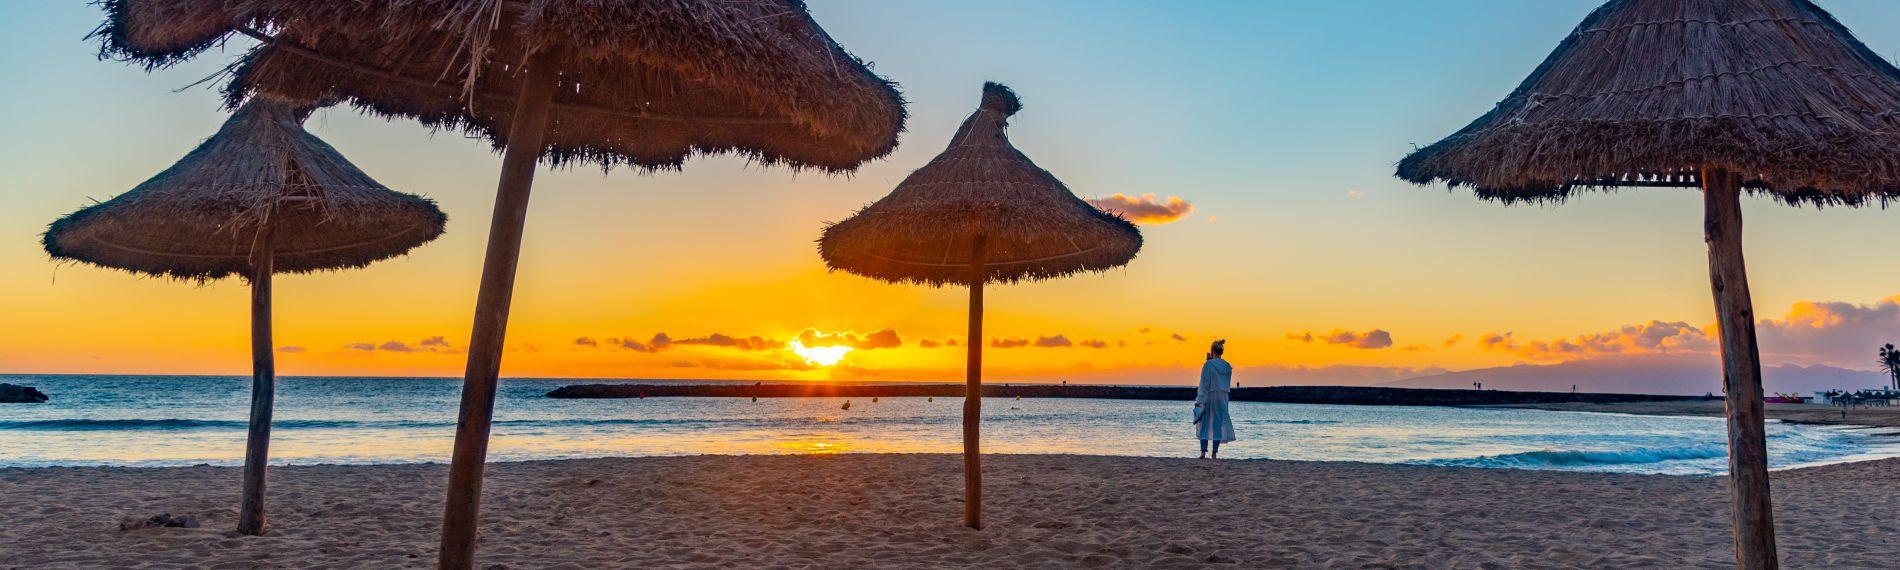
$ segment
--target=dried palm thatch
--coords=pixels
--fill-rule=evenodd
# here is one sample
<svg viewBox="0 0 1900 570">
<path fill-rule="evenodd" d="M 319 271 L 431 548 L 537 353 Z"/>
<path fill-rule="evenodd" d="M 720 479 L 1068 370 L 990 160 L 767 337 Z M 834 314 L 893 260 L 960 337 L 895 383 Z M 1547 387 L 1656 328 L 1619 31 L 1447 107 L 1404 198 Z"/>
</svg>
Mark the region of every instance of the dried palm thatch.
<svg viewBox="0 0 1900 570">
<path fill-rule="evenodd" d="M 80 261 L 139 273 L 202 281 L 238 274 L 250 282 L 253 386 L 237 531 L 245 535 L 265 533 L 265 485 L 275 380 L 272 332 L 272 275 L 281 272 L 297 273 L 358 267 L 403 253 L 442 234 L 446 216 L 428 199 L 394 192 L 373 180 L 300 126 L 315 107 L 267 95 L 253 98 L 229 118 L 220 130 L 171 167 L 118 197 L 83 209 L 53 223 L 42 239 L 46 250 L 56 258 Z"/>
<path fill-rule="evenodd" d="M 1005 133 L 1008 118 L 1023 107 L 1014 92 L 1001 84 L 985 83 L 979 109 L 963 122 L 945 151 L 901 182 L 894 191 L 846 220 L 826 227 L 819 241 L 820 254 L 831 268 L 891 282 L 940 286 L 954 284 L 969 287 L 966 383 L 963 418 L 965 496 L 964 525 L 982 528 L 980 438 L 984 289 L 987 282 L 1049 279 L 1085 271 L 1102 271 L 1128 263 L 1142 247 L 1142 236 L 1133 224 L 1080 200 L 1069 189 L 1011 145 Z"/>
<path fill-rule="evenodd" d="M 149 69 L 185 60 L 239 32 L 261 43 L 232 67 L 227 99 L 233 103 L 262 92 L 310 100 L 342 95 L 375 115 L 413 117 L 425 124 L 487 137 L 504 155 L 476 310 L 445 509 L 440 568 L 472 568 L 482 474 L 523 228 L 536 162 L 626 164 L 647 169 L 677 168 L 695 154 L 734 153 L 760 162 L 840 172 L 891 152 L 906 117 L 897 88 L 839 47 L 810 17 L 800 0 L 364 0 L 325 2 L 295 0 L 101 0 L 110 16 L 94 34 L 103 40 L 102 54 L 142 61 Z"/>
<path fill-rule="evenodd" d="M 1703 192 L 1711 287 L 1717 309 L 1729 434 L 1732 518 L 1737 566 L 1753 570 L 1779 567 L 1772 518 L 1759 352 L 1743 252 L 1741 192 L 1766 194 L 1792 204 L 1853 205 L 1900 198 L 1900 71 L 1856 40 L 1842 24 L 1807 0 L 1612 0 L 1596 10 L 1502 103 L 1461 131 L 1400 161 L 1398 177 L 1421 184 L 1444 180 L 1452 186 L 1471 186 L 1479 197 L 1504 201 L 1560 201 L 1577 190 L 1626 186 L 1698 186 Z"/>
<path fill-rule="evenodd" d="M 819 241 L 820 254 L 831 268 L 886 281 L 934 286 L 1049 279 L 1086 271 L 1102 271 L 1128 263 L 1143 245 L 1142 236 L 1133 223 L 1083 202 L 1056 178 L 1012 146 L 1005 133 L 1008 118 L 1022 108 L 1017 96 L 1004 85 L 987 83 L 980 108 L 965 120 L 944 152 L 906 178 L 891 193 L 847 219 L 827 227 Z M 978 237 L 983 237 L 982 275 L 972 275 Z"/>
<path fill-rule="evenodd" d="M 1492 110 L 1450 137 L 1413 153 L 1398 164 L 1398 177 L 1416 183 L 1472 187 L 1478 196 L 1505 202 L 1560 200 L 1579 190 L 1632 186 L 1700 186 L 1699 168 L 1720 168 L 1740 174 L 1745 189 L 1796 204 L 1852 205 L 1900 198 L 1900 70 L 1854 38 L 1835 18 L 1807 0 L 1613 0 L 1591 13 L 1522 84 Z"/>
<path fill-rule="evenodd" d="M 260 254 L 272 255 L 275 273 L 298 273 L 360 267 L 385 258 L 398 256 L 441 235 L 447 217 L 428 199 L 392 191 L 363 173 L 326 143 L 302 129 L 301 124 L 313 108 L 272 97 L 259 97 L 237 110 L 217 132 L 168 169 L 115 198 L 84 208 L 53 223 L 43 237 L 43 246 L 52 256 L 145 274 L 201 281 L 236 275 L 249 277 Z M 269 252 L 259 251 L 261 233 L 268 223 L 271 230 Z"/>
<path fill-rule="evenodd" d="M 796 0 L 362 0 L 338 3 L 291 0 L 102 0 L 109 17 L 93 34 L 102 39 L 102 56 L 122 57 L 158 68 L 188 59 L 238 32 L 262 41 L 234 66 L 226 95 L 233 105 L 255 92 L 274 92 L 308 101 L 339 93 L 375 115 L 412 117 L 427 125 L 481 136 L 504 147 L 530 54 L 542 55 L 559 73 L 544 144 L 544 158 L 553 163 L 629 164 L 648 169 L 677 168 L 691 155 L 731 152 L 765 163 L 845 172 L 892 151 L 906 116 L 897 89 L 837 45 Z"/>
</svg>

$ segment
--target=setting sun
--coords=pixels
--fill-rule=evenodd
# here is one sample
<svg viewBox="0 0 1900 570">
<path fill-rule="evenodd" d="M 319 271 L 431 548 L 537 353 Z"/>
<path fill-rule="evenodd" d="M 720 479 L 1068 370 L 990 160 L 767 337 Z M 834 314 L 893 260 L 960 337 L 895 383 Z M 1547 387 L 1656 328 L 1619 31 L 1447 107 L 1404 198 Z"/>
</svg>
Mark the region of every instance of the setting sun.
<svg viewBox="0 0 1900 570">
<path fill-rule="evenodd" d="M 849 346 L 830 346 L 808 347 L 798 340 L 788 341 L 787 348 L 810 364 L 821 366 L 831 366 L 836 364 L 848 353 L 855 349 Z"/>
</svg>

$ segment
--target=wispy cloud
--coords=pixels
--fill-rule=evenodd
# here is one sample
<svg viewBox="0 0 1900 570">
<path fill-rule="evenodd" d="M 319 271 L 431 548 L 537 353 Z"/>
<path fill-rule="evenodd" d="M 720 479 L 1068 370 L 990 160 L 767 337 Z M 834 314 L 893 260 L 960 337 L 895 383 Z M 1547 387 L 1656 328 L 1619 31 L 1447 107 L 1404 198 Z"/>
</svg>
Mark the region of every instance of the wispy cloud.
<svg viewBox="0 0 1900 570">
<path fill-rule="evenodd" d="M 307 350 L 305 348 L 298 346 L 282 346 L 275 349 L 280 353 L 302 353 Z"/>
<path fill-rule="evenodd" d="M 1041 348 L 1060 348 L 1071 347 L 1074 343 L 1069 340 L 1065 335 L 1058 334 L 1053 336 L 1042 336 L 1037 338 L 1034 342 L 1034 346 Z"/>
<path fill-rule="evenodd" d="M 847 346 L 860 350 L 896 348 L 902 346 L 902 340 L 893 328 L 885 328 L 861 336 L 855 332 L 848 331 L 844 332 L 826 333 L 812 329 L 807 329 L 798 335 L 798 339 L 801 344 L 808 347 Z"/>
<path fill-rule="evenodd" d="M 1619 354 L 1661 354 L 1710 352 L 1715 346 L 1713 338 L 1701 329 L 1684 322 L 1651 321 L 1647 323 L 1626 325 L 1610 331 L 1576 335 L 1571 337 L 1545 340 L 1524 340 L 1516 338 L 1513 333 L 1489 333 L 1479 337 L 1478 343 L 1481 348 L 1488 351 L 1508 352 L 1530 360 L 1569 360 Z"/>
<path fill-rule="evenodd" d="M 677 360 L 667 365 L 678 368 L 697 368 L 745 371 L 801 371 L 817 369 L 816 366 L 800 359 L 778 358 L 755 359 L 751 358 L 706 358 L 695 360 Z"/>
<path fill-rule="evenodd" d="M 736 337 L 719 333 L 714 333 L 704 337 L 687 338 L 675 340 L 672 344 L 706 346 L 728 348 L 744 351 L 755 351 L 776 349 L 785 347 L 785 342 L 767 339 L 757 335 L 745 337 Z"/>
<path fill-rule="evenodd" d="M 1833 301 L 1803 301 L 1794 304 L 1782 317 L 1759 319 L 1756 323 L 1757 336 L 1764 360 L 1773 363 L 1802 364 L 1826 364 L 1856 369 L 1866 369 L 1876 347 L 1883 343 L 1900 341 L 1900 294 L 1868 304 Z M 1612 355 L 1667 354 L 1718 354 L 1718 334 L 1713 323 L 1699 328 L 1686 322 L 1652 320 L 1606 331 L 1545 340 L 1524 340 L 1509 332 L 1484 334 L 1476 339 L 1483 350 L 1510 353 L 1532 361 L 1568 361 Z"/>
<path fill-rule="evenodd" d="M 378 345 L 377 349 L 381 351 L 391 352 L 406 353 L 418 352 L 416 348 L 404 342 L 391 340 Z"/>
<path fill-rule="evenodd" d="M 1312 331 L 1305 331 L 1298 333 L 1288 333 L 1285 338 L 1307 343 L 1320 342 L 1331 345 L 1340 345 L 1363 349 L 1383 349 L 1393 346 L 1394 342 L 1390 333 L 1382 329 L 1374 329 L 1370 331 L 1363 332 L 1335 329 L 1328 333 L 1316 333 Z"/>
<path fill-rule="evenodd" d="M 1177 196 L 1171 196 L 1164 200 L 1159 198 L 1153 193 L 1146 193 L 1139 196 L 1130 196 L 1118 193 L 1106 197 L 1090 198 L 1087 202 L 1105 211 L 1121 215 L 1131 221 L 1146 224 L 1165 224 L 1180 220 L 1194 212 L 1195 208 L 1191 203 Z"/>
<path fill-rule="evenodd" d="M 624 350 L 647 353 L 658 352 L 670 348 L 673 340 L 664 332 L 653 335 L 648 341 L 643 342 L 630 337 L 611 337 L 607 339 L 607 346 Z"/>
</svg>

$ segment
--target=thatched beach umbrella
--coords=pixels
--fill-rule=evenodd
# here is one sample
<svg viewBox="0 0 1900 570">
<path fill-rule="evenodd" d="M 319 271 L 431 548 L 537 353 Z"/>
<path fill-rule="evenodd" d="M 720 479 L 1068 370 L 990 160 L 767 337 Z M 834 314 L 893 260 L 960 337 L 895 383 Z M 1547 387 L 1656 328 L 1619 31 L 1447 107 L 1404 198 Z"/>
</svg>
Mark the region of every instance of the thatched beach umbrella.
<svg viewBox="0 0 1900 570">
<path fill-rule="evenodd" d="M 141 274 L 204 282 L 235 275 L 248 280 L 252 290 L 253 385 L 238 531 L 243 534 L 260 535 L 265 529 L 264 494 L 274 387 L 274 365 L 271 326 L 272 274 L 356 268 L 402 254 L 441 235 L 446 217 L 429 199 L 395 192 L 379 184 L 300 126 L 314 108 L 262 95 L 240 107 L 216 133 L 168 169 L 113 199 L 87 207 L 54 222 L 43 236 L 43 247 L 55 258 L 84 262 Z"/>
<path fill-rule="evenodd" d="M 1414 152 L 1400 163 L 1397 176 L 1415 183 L 1471 187 L 1479 197 L 1504 202 L 1558 202 L 1579 191 L 1617 187 L 1699 187 L 1703 190 L 1711 279 L 1719 320 L 1729 423 L 1734 522 L 1738 564 L 1749 569 L 1776 566 L 1767 471 L 1759 358 L 1741 240 L 1740 193 L 1746 191 L 1796 204 L 1855 206 L 1900 198 L 1900 70 L 1856 40 L 1836 19 L 1807 0 L 1613 0 L 1592 12 L 1516 90 L 1487 114 L 1442 141 Z"/>
<path fill-rule="evenodd" d="M 800 0 L 364 0 L 331 3 L 290 0 L 104 0 L 110 19 L 95 33 L 105 40 L 103 52 L 159 67 L 191 57 L 239 32 L 261 42 L 234 68 L 230 97 L 263 90 L 311 100 L 337 93 L 374 114 L 415 118 L 425 124 L 485 137 L 505 152 L 475 316 L 450 481 L 439 564 L 453 569 L 472 566 L 481 477 L 527 205 L 536 163 L 630 165 L 648 170 L 677 168 L 693 154 L 733 153 L 764 163 L 841 172 L 891 152 L 905 117 L 897 89 L 837 45 L 810 17 Z"/>
<path fill-rule="evenodd" d="M 1008 118 L 1022 108 L 1014 92 L 998 83 L 986 83 L 980 108 L 965 120 L 943 153 L 911 174 L 888 195 L 848 218 L 826 228 L 819 242 L 820 254 L 831 268 L 889 282 L 969 288 L 967 387 L 963 418 L 966 490 L 965 525 L 981 528 L 981 495 L 979 434 L 982 344 L 983 294 L 986 283 L 1050 279 L 1087 271 L 1102 271 L 1128 263 L 1140 249 L 1143 239 L 1134 224 L 1082 201 L 1050 173 L 1037 166 L 1011 144 L 1005 133 Z"/>
</svg>

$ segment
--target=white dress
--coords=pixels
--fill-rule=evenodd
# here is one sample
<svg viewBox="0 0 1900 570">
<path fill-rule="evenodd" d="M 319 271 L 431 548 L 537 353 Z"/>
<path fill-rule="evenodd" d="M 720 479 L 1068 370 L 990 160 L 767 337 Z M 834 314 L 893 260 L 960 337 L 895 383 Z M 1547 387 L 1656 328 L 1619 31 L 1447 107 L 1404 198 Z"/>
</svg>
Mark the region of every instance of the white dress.
<svg viewBox="0 0 1900 570">
<path fill-rule="evenodd" d="M 1231 390 L 1232 366 L 1222 358 L 1207 360 L 1203 367 L 1195 401 L 1204 412 L 1196 411 L 1200 420 L 1195 423 L 1197 439 L 1232 443 L 1236 439 L 1229 411 L 1229 394 Z"/>
</svg>

